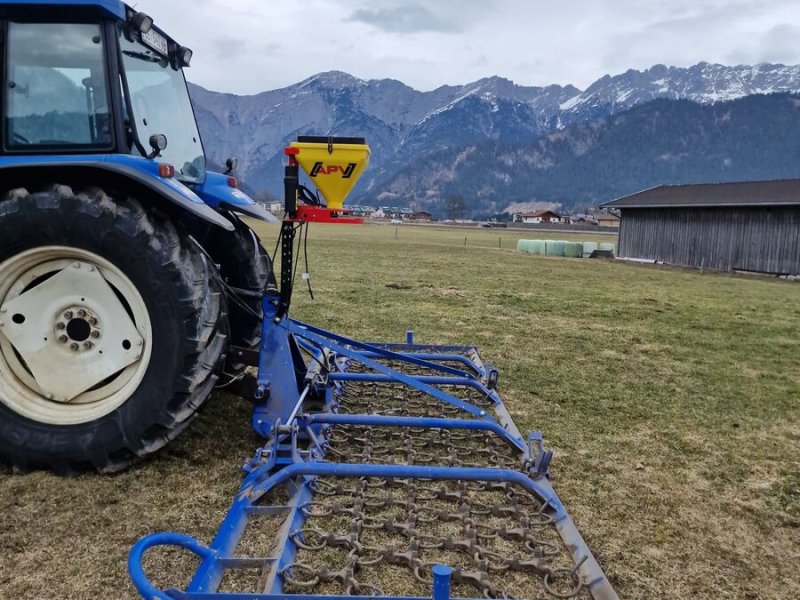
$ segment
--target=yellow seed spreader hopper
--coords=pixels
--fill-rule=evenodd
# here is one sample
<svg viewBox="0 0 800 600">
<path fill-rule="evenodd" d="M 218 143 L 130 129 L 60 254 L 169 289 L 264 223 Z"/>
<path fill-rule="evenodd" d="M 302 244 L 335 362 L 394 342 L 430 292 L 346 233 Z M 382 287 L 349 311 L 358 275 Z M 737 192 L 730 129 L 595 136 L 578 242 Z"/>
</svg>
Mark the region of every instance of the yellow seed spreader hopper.
<svg viewBox="0 0 800 600">
<path fill-rule="evenodd" d="M 341 214 L 345 213 L 344 204 L 345 199 L 368 165 L 370 156 L 370 149 L 363 138 L 314 136 L 300 136 L 297 141 L 291 142 L 286 152 L 291 162 L 296 161 L 325 199 L 328 216 L 341 219 Z M 321 220 L 322 213 L 317 210 L 310 211 L 301 205 L 297 210 L 309 217 L 312 212 L 317 214 L 317 218 L 304 220 Z"/>
</svg>

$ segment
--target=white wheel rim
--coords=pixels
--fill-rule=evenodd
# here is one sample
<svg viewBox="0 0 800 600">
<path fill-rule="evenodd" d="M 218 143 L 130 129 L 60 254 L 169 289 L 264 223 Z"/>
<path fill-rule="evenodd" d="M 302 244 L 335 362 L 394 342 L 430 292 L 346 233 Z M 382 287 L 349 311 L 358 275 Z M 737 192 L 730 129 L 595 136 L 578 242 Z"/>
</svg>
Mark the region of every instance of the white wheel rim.
<svg viewBox="0 0 800 600">
<path fill-rule="evenodd" d="M 25 251 L 0 264 L 0 402 L 22 416 L 38 422 L 61 425 L 73 425 L 92 421 L 112 412 L 127 401 L 140 385 L 150 361 L 152 346 L 151 322 L 145 303 L 135 286 L 125 274 L 109 261 L 89 251 L 65 246 L 45 246 Z"/>
</svg>

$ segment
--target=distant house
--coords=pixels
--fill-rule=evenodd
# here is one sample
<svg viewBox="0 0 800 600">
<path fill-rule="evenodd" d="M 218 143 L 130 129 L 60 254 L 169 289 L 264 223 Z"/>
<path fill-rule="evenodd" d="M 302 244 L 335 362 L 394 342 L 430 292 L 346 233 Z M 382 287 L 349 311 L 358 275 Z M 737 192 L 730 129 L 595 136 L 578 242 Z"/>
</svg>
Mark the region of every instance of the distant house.
<svg viewBox="0 0 800 600">
<path fill-rule="evenodd" d="M 591 224 L 593 225 L 597 223 L 593 215 L 589 215 L 584 213 L 578 213 L 569 217 L 569 223 L 574 224 Z"/>
<path fill-rule="evenodd" d="M 409 216 L 409 220 L 422 221 L 432 221 L 432 214 L 428 212 L 424 211 L 418 211 Z"/>
<path fill-rule="evenodd" d="M 380 208 L 381 212 L 382 211 L 385 218 L 399 219 L 402 218 L 402 213 L 400 207 L 393 207 L 385 206 Z"/>
<path fill-rule="evenodd" d="M 528 213 L 523 213 L 516 215 L 515 221 L 525 223 L 541 224 L 544 223 L 562 223 L 562 216 L 552 210 L 541 210 Z"/>
<path fill-rule="evenodd" d="M 595 217 L 597 225 L 603 227 L 608 227 L 619 228 L 620 224 L 620 218 L 612 213 L 597 213 Z"/>
</svg>

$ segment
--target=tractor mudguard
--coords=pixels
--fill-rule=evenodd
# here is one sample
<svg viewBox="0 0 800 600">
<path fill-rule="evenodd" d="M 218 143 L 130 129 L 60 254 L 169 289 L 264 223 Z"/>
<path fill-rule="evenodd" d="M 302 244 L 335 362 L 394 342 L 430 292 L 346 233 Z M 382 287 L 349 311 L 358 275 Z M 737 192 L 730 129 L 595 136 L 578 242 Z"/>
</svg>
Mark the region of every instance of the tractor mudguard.
<svg viewBox="0 0 800 600">
<path fill-rule="evenodd" d="M 279 220 L 237 187 L 231 186 L 229 182 L 232 176 L 215 172 L 206 172 L 206 176 L 203 182 L 193 187 L 195 192 L 207 205 L 220 210 L 229 210 L 268 222 L 277 223 Z"/>
<path fill-rule="evenodd" d="M 65 155 L 39 156 L 32 160 L 30 156 L 5 156 L 0 159 L 0 181 L 5 180 L 9 171 L 56 170 L 75 173 L 79 169 L 92 169 L 114 174 L 130 179 L 182 209 L 187 211 L 210 223 L 230 231 L 234 229 L 233 225 L 213 208 L 209 206 L 192 190 L 173 177 L 160 177 L 159 172 L 159 163 L 140 157 L 125 155 L 87 155 L 83 156 Z"/>
</svg>

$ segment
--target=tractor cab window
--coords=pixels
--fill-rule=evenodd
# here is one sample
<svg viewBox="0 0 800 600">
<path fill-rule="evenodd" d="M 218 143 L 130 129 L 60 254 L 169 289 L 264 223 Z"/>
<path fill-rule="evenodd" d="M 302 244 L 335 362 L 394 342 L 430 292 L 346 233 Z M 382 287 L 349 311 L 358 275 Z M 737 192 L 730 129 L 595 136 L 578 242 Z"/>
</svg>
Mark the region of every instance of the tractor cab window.
<svg viewBox="0 0 800 600">
<path fill-rule="evenodd" d="M 140 144 L 139 152 L 149 152 L 148 140 L 152 134 L 164 134 L 167 139 L 167 147 L 160 152 L 161 160 L 174 165 L 178 179 L 190 182 L 200 182 L 205 175 L 205 156 L 183 72 L 173 64 L 169 57 L 135 39 L 130 38 L 121 32 L 120 43 L 124 73 L 130 99 L 129 116 L 133 121 Z M 152 36 L 161 37 L 154 29 Z M 167 44 L 166 38 L 162 38 L 164 48 Z"/>
<path fill-rule="evenodd" d="M 8 26 L 8 55 L 6 89 L 6 146 L 15 149 L 25 149 L 31 146 L 57 147 L 84 146 L 109 147 L 111 143 L 111 122 L 106 82 L 102 36 L 99 24 L 12 23 Z"/>
</svg>

